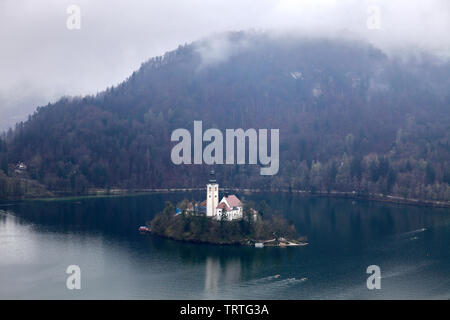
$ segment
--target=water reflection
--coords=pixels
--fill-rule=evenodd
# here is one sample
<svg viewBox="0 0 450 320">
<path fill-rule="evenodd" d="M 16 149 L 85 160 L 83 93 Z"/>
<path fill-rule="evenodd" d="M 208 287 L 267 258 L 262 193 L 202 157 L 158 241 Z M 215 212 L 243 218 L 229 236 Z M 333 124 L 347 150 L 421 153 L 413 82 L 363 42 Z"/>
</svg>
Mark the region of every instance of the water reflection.
<svg viewBox="0 0 450 320">
<path fill-rule="evenodd" d="M 166 200 L 174 202 L 187 198 L 198 199 L 202 194 L 154 194 L 142 196 L 98 199 L 83 199 L 50 202 L 40 201 L 28 201 L 1 208 L 0 221 L 0 298 L 74 298 L 65 289 L 65 267 L 75 261 L 81 264 L 87 283 L 78 298 L 174 298 L 207 299 L 220 298 L 237 299 L 360 298 L 427 297 L 450 298 L 450 213 L 449 209 L 439 209 L 389 205 L 381 203 L 340 199 L 306 198 L 283 194 L 259 194 L 245 197 L 256 202 L 263 200 L 294 223 L 301 234 L 307 236 L 310 246 L 299 248 L 271 248 L 257 249 L 249 247 L 202 245 L 177 242 L 149 235 L 143 236 L 137 232 L 137 227 L 153 217 L 155 213 L 162 209 Z M 382 267 L 383 292 L 370 293 L 365 289 L 366 266 L 376 263 Z"/>
<path fill-rule="evenodd" d="M 205 294 L 206 298 L 211 299 L 217 298 L 218 287 L 224 287 L 239 283 L 241 276 L 241 262 L 239 258 L 236 258 L 228 260 L 223 263 L 222 264 L 218 258 L 211 257 L 207 257 L 205 267 Z"/>
</svg>

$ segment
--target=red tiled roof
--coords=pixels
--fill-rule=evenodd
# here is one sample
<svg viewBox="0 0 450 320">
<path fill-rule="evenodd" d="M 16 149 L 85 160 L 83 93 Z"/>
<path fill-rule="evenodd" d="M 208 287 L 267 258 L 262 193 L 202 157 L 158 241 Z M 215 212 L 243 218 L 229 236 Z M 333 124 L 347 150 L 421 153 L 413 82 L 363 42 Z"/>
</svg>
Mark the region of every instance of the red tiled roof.
<svg viewBox="0 0 450 320">
<path fill-rule="evenodd" d="M 207 203 L 207 201 L 206 200 L 202 201 L 199 205 L 201 207 L 206 207 Z"/>
<path fill-rule="evenodd" d="M 230 211 L 231 209 L 231 208 L 227 206 L 225 202 L 221 202 L 217 207 L 219 209 L 224 209 L 224 207 L 226 211 Z"/>
<path fill-rule="evenodd" d="M 228 203 L 231 207 L 237 207 L 242 206 L 242 204 L 240 200 L 234 195 L 229 195 L 226 199 Z"/>
</svg>

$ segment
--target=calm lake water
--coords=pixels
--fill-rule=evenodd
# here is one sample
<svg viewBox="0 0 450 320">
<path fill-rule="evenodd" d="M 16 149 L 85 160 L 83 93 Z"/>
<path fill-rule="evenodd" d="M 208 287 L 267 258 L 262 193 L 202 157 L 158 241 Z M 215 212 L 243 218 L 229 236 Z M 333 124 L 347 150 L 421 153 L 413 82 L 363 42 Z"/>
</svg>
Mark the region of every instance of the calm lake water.
<svg viewBox="0 0 450 320">
<path fill-rule="evenodd" d="M 227 247 L 181 243 L 148 235 L 140 235 L 136 229 L 162 209 L 166 200 L 177 201 L 187 198 L 201 199 L 203 194 L 158 194 L 108 198 L 92 198 L 49 202 L 41 201 L 28 201 L 12 204 L 0 203 L 0 299 L 259 299 L 420 299 L 450 299 L 450 209 L 445 209 L 390 205 L 381 203 L 343 199 L 311 198 L 280 194 L 246 195 L 247 199 L 258 201 L 263 199 L 294 222 L 300 234 L 307 236 L 310 244 L 305 247 L 275 248 Z M 77 264 L 81 269 L 81 290 L 66 290 L 66 267 Z M 381 269 L 381 290 L 368 290 L 366 286 L 366 267 L 377 264 Z"/>
</svg>

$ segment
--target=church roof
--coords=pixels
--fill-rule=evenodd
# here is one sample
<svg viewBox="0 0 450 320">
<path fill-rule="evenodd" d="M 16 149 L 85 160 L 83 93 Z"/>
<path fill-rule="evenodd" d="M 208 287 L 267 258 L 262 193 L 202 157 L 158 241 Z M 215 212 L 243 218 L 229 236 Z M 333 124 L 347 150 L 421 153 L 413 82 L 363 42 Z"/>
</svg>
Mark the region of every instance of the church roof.
<svg viewBox="0 0 450 320">
<path fill-rule="evenodd" d="M 242 204 L 240 200 L 234 195 L 230 195 L 228 196 L 224 196 L 221 201 L 217 207 L 219 209 L 225 209 L 226 211 L 230 211 L 237 207 L 242 207 Z"/>
<path fill-rule="evenodd" d="M 242 204 L 240 200 L 234 195 L 228 195 L 230 196 L 226 197 L 225 196 L 226 200 L 231 207 L 237 207 L 242 206 Z"/>
<path fill-rule="evenodd" d="M 221 202 L 217 207 L 219 209 L 225 209 L 227 211 L 231 211 L 231 209 L 225 202 Z"/>
</svg>

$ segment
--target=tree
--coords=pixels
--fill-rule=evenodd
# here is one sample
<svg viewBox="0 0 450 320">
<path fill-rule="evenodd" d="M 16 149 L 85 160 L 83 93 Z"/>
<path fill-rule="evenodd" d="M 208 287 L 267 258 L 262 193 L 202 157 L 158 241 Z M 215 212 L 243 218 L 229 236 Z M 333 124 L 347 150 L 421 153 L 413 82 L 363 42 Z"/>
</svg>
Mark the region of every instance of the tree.
<svg viewBox="0 0 450 320">
<path fill-rule="evenodd" d="M 362 173 L 362 165 L 361 167 L 362 156 L 359 154 L 358 154 L 354 156 L 351 162 L 350 169 L 351 175 L 352 177 L 356 177 L 359 181 L 361 179 Z"/>
<path fill-rule="evenodd" d="M 268 215 L 270 208 L 266 201 L 264 200 L 262 200 L 259 205 L 258 208 L 258 212 L 261 217 L 264 217 L 267 212 Z"/>
<path fill-rule="evenodd" d="M 338 168 L 336 162 L 337 161 L 332 160 L 327 170 L 327 175 L 326 179 L 327 191 L 329 192 L 334 187 L 335 183 L 336 176 L 338 172 Z"/>
<path fill-rule="evenodd" d="M 7 176 L 8 174 L 8 159 L 7 154 L 4 154 L 1 159 L 0 168 Z"/>
<path fill-rule="evenodd" d="M 426 184 L 433 184 L 435 180 L 435 171 L 432 165 L 428 162 L 426 166 Z"/>
<path fill-rule="evenodd" d="M 238 36 L 249 44 L 235 59 L 201 69 L 195 44 L 184 46 L 161 58 L 150 59 L 126 81 L 97 95 L 70 99 L 64 98 L 40 108 L 27 120 L 0 137 L 0 169 L 7 173 L 8 165 L 23 160 L 29 167 L 29 175 L 50 190 L 77 193 L 87 192 L 89 188 L 116 188 L 141 189 L 203 186 L 207 165 L 174 165 L 171 161 L 171 133 L 178 128 L 189 129 L 194 120 L 203 119 L 204 129 L 220 126 L 228 128 L 283 128 L 280 144 L 280 172 L 274 177 L 260 176 L 257 166 L 230 165 L 217 167 L 217 174 L 226 173 L 226 184 L 231 187 L 273 190 L 300 189 L 321 192 L 334 190 L 344 192 L 365 189 L 371 193 L 385 192 L 419 198 L 448 200 L 450 147 L 448 102 L 430 88 L 450 88 L 450 62 L 443 62 L 436 73 L 433 59 L 425 58 L 418 62 L 392 59 L 370 45 L 333 41 L 325 43 L 294 38 L 277 39 L 262 35 L 244 34 Z M 371 85 L 374 64 L 383 77 L 387 92 Z M 301 76 L 290 77 L 286 70 L 301 69 Z M 319 96 L 311 94 L 313 88 L 319 88 L 321 92 Z M 423 86 L 423 74 L 428 74 L 427 86 Z M 426 185 L 440 185 L 428 189 Z M 423 105 L 429 106 L 424 113 Z"/>
<path fill-rule="evenodd" d="M 175 208 L 173 204 L 169 201 L 166 201 L 165 204 L 165 206 L 163 210 L 163 214 L 167 216 L 168 215 L 174 215 L 175 213 Z"/>
</svg>

